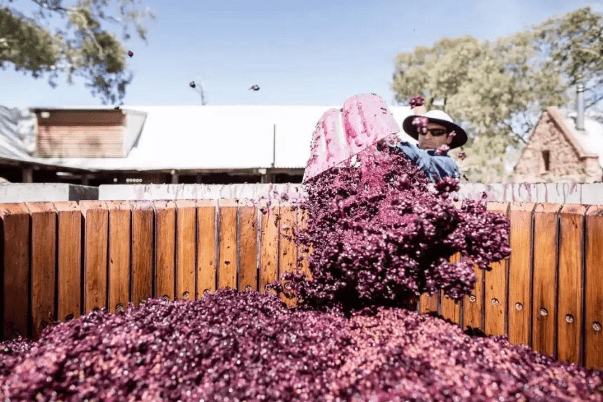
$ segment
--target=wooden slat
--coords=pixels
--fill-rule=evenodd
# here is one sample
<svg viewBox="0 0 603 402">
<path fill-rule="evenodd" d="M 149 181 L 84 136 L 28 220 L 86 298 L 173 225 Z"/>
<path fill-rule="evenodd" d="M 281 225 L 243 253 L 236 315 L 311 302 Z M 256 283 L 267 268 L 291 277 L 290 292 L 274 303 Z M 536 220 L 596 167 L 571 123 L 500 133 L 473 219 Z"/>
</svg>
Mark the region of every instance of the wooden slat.
<svg viewBox="0 0 603 402">
<path fill-rule="evenodd" d="M 484 272 L 485 280 L 485 301 L 484 305 L 485 325 L 485 333 L 489 335 L 502 335 L 506 333 L 507 323 L 507 260 L 491 263 L 491 271 Z M 488 211 L 502 214 L 506 216 L 508 209 L 508 203 L 504 202 L 488 202 L 487 207 Z"/>
<path fill-rule="evenodd" d="M 197 203 L 197 241 L 198 249 L 197 253 L 198 257 L 197 262 L 197 297 L 201 298 L 205 292 L 213 292 L 216 288 L 216 277 L 217 255 L 216 242 L 217 238 L 216 233 L 216 202 L 213 200 L 199 200 Z"/>
<path fill-rule="evenodd" d="M 258 211 L 254 204 L 251 200 L 243 200 L 239 206 L 239 236 L 240 250 L 239 273 L 239 278 L 238 287 L 239 291 L 244 291 L 257 290 L 258 270 L 257 256 L 258 252 Z"/>
<path fill-rule="evenodd" d="M 512 251 L 509 261 L 509 299 L 508 328 L 509 342 L 516 344 L 522 344 L 531 345 L 531 316 L 532 306 L 530 293 L 532 269 L 532 216 L 536 203 L 512 202 L 509 211 L 509 217 L 511 225 L 510 236 L 510 244 Z"/>
<path fill-rule="evenodd" d="M 297 269 L 297 248 L 294 241 L 294 228 L 296 221 L 296 214 L 291 205 L 282 203 L 279 207 L 279 216 L 280 214 L 279 224 L 279 278 L 283 278 L 285 273 L 295 273 Z M 284 284 L 285 292 L 282 296 L 283 301 L 289 305 L 294 306 L 296 302 L 292 295 L 290 285 L 285 282 Z"/>
<path fill-rule="evenodd" d="M 153 247 L 154 211 L 152 202 L 146 201 L 137 201 L 131 203 L 132 209 L 132 254 L 131 259 L 132 275 L 131 302 L 137 305 L 146 303 L 147 299 L 152 298 L 153 286 L 154 264 Z"/>
<path fill-rule="evenodd" d="M 218 288 L 222 289 L 228 288 L 237 289 L 237 226 L 237 203 L 233 200 L 219 200 L 219 254 L 218 277 Z"/>
<path fill-rule="evenodd" d="M 175 292 L 175 253 L 176 225 L 176 206 L 174 201 L 154 201 L 155 213 L 155 224 L 156 242 L 155 246 L 156 276 L 156 296 L 168 300 L 174 300 Z"/>
<path fill-rule="evenodd" d="M 430 295 L 425 293 L 420 295 L 419 302 L 419 312 L 421 313 L 438 312 L 439 297 L 439 293 L 434 293 L 436 294 Z"/>
<path fill-rule="evenodd" d="M 453 300 L 444 295 L 444 291 L 441 291 L 440 295 L 441 305 L 441 312 L 442 316 L 448 319 L 457 324 L 460 324 L 460 311 L 461 303 Z M 450 264 L 460 261 L 460 254 L 458 253 L 450 257 Z"/>
<path fill-rule="evenodd" d="M 484 277 L 483 270 L 478 268 L 477 264 L 474 264 L 474 271 L 476 276 L 476 280 L 472 292 L 468 295 L 464 297 L 461 303 L 460 310 L 462 310 L 462 328 L 466 330 L 469 326 L 474 329 L 479 329 L 484 331 Z M 461 209 L 463 202 L 459 200 L 452 202 L 456 209 Z M 462 256 L 461 257 L 460 253 L 456 255 L 457 260 L 460 261 Z"/>
<path fill-rule="evenodd" d="M 196 202 L 193 200 L 178 200 L 176 203 L 177 210 L 176 211 L 176 268 L 177 272 L 176 295 L 177 299 L 190 300 L 195 299 L 196 277 L 195 273 L 196 269 L 196 212 Z"/>
<path fill-rule="evenodd" d="M 281 276 L 285 273 L 296 273 L 297 251 L 294 239 L 294 229 L 296 222 L 296 215 L 291 205 L 285 204 L 281 204 L 279 208 L 280 219 L 279 230 L 279 273 Z"/>
<path fill-rule="evenodd" d="M 52 324 L 56 318 L 55 302 L 56 260 L 56 212 L 52 203 L 35 202 L 37 203 L 25 203 L 31 214 L 31 283 L 32 289 L 31 296 L 32 318 L 32 335 L 37 338 L 45 327 Z"/>
<path fill-rule="evenodd" d="M 260 209 L 264 208 L 266 212 L 261 214 L 260 268 L 259 277 L 259 292 L 266 292 L 267 286 L 278 279 L 278 234 L 279 218 L 278 213 L 279 205 L 275 200 L 271 200 L 269 206 L 266 201 L 262 200 L 260 204 Z"/>
<path fill-rule="evenodd" d="M 581 338 L 581 332 L 583 316 L 582 305 L 583 295 L 582 282 L 584 226 L 584 217 L 586 210 L 586 206 L 580 205 L 564 205 L 560 213 L 559 223 L 560 227 L 559 263 L 558 336 L 558 360 L 567 361 L 578 364 L 580 360 Z"/>
<path fill-rule="evenodd" d="M 555 321 L 556 314 L 557 286 L 556 287 L 558 248 L 557 240 L 558 228 L 558 214 L 561 208 L 560 204 L 543 203 L 536 206 L 534 214 L 534 244 L 533 303 L 532 348 L 537 352 L 548 355 L 555 355 L 556 330 Z"/>
<path fill-rule="evenodd" d="M 30 305 L 29 294 L 29 281 L 30 265 L 29 250 L 31 238 L 30 229 L 30 213 L 24 204 L 10 204 L 0 204 L 0 246 L 3 270 L 4 289 L 1 308 L 3 321 L 2 334 L 2 340 L 9 340 L 19 336 L 26 337 L 30 335 L 30 327 L 28 317 L 28 313 Z"/>
<path fill-rule="evenodd" d="M 603 369 L 603 255 L 603 206 L 592 206 L 587 210 L 586 219 L 585 276 L 586 276 L 584 321 L 585 320 L 584 366 L 590 368 Z"/>
<path fill-rule="evenodd" d="M 309 279 L 313 278 L 309 267 L 308 258 L 312 252 L 312 247 L 307 247 L 303 245 L 299 245 L 297 248 L 298 262 L 298 268 L 299 272 L 306 274 Z M 307 227 L 308 212 L 301 208 L 296 209 L 296 226 L 299 231 L 305 231 Z"/>
<path fill-rule="evenodd" d="M 106 297 L 107 287 L 107 275 L 108 263 L 107 259 L 108 251 L 108 209 L 105 202 L 101 201 L 80 201 L 79 204 L 83 218 L 84 236 L 83 240 L 84 248 L 84 313 L 89 313 L 94 309 L 106 307 L 107 301 Z"/>
<path fill-rule="evenodd" d="M 81 308 L 81 275 L 82 271 L 81 262 L 81 238 L 82 232 L 81 227 L 82 219 L 81 212 L 76 201 L 71 201 L 67 202 L 58 202 L 53 204 L 57 212 L 58 234 L 57 295 L 58 293 L 57 314 L 58 321 L 67 321 L 79 317 Z"/>
<path fill-rule="evenodd" d="M 130 248 L 131 240 L 131 207 L 129 201 L 108 201 L 107 205 L 109 217 L 109 266 L 108 289 L 108 308 L 110 312 L 125 311 L 130 300 L 130 287 L 131 279 L 130 270 L 131 252 Z"/>
<path fill-rule="evenodd" d="M 462 305 L 463 315 L 463 329 L 467 329 L 468 327 L 477 328 L 484 331 L 484 271 L 474 264 L 474 270 L 477 278 L 472 293 L 464 297 Z"/>
</svg>

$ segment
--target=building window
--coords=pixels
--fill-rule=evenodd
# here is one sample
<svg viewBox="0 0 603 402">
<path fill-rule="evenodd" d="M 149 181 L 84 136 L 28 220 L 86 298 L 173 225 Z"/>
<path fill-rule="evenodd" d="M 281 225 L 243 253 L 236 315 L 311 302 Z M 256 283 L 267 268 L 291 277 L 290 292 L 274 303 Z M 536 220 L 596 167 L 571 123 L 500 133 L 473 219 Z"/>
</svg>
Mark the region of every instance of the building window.
<svg viewBox="0 0 603 402">
<path fill-rule="evenodd" d="M 551 171 L 550 170 L 550 151 L 548 150 L 543 150 L 542 153 L 544 164 L 544 168 L 545 172 Z"/>
</svg>

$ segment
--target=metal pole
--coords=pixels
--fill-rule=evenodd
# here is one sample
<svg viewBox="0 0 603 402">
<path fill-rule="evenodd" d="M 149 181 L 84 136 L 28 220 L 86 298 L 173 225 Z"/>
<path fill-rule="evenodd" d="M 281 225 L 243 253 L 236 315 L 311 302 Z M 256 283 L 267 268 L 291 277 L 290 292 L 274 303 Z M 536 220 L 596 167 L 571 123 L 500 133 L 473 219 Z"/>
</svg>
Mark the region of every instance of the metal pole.
<svg viewBox="0 0 603 402">
<path fill-rule="evenodd" d="M 584 129 L 584 86 L 581 82 L 577 87 L 577 112 L 576 129 L 583 131 Z"/>
</svg>

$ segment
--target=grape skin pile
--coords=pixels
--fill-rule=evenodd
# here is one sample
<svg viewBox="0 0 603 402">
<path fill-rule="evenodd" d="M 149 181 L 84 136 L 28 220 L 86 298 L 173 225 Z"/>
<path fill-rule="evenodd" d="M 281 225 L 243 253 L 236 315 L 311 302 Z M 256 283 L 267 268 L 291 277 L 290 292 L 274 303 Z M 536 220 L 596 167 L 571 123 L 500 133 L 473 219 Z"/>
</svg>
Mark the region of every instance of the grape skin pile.
<svg viewBox="0 0 603 402">
<path fill-rule="evenodd" d="M 440 319 L 404 309 L 379 307 L 376 311 L 358 311 L 349 316 L 341 312 L 321 312 L 288 308 L 277 296 L 255 292 L 239 293 L 233 290 L 220 290 L 197 301 L 166 302 L 161 299 L 153 299 L 143 306 L 130 306 L 125 313 L 92 312 L 75 320 L 45 329 L 37 343 L 20 340 L 2 344 L 1 355 L 0 398 L 12 401 L 239 401 L 492 401 L 603 401 L 601 374 L 574 365 L 559 363 L 524 346 L 509 345 L 505 337 L 472 337 L 463 333 L 459 327 Z"/>
<path fill-rule="evenodd" d="M 297 235 L 297 242 L 308 249 L 314 249 L 308 260 L 313 281 L 307 281 L 300 275 L 286 275 L 292 287 L 308 306 L 317 309 L 336 305 L 356 309 L 371 305 L 405 306 L 409 299 L 424 293 L 436 294 L 441 288 L 448 297 L 457 300 L 470 293 L 476 280 L 474 266 L 487 270 L 490 262 L 509 257 L 509 220 L 502 215 L 488 212 L 482 202 L 465 199 L 460 209 L 455 208 L 449 193 L 458 190 L 458 179 L 446 178 L 435 184 L 435 191 L 429 189 L 426 176 L 401 153 L 386 147 L 384 149 L 368 148 L 359 157 L 360 167 L 350 165 L 332 169 L 311 179 L 306 187 L 307 195 L 298 206 L 308 212 L 307 230 Z M 458 262 L 449 263 L 450 257 L 458 252 L 461 257 Z"/>
<path fill-rule="evenodd" d="M 479 202 L 465 202 L 460 210 L 454 208 L 448 194 L 458 185 L 453 179 L 437 183 L 435 192 L 429 190 L 424 176 L 401 156 L 387 150 L 367 154 L 359 169 L 349 166 L 319 176 L 307 187 L 309 196 L 300 207 L 309 211 L 308 231 L 298 235 L 298 243 L 314 249 L 309 262 L 313 281 L 299 275 L 286 277 L 299 297 L 299 308 L 289 308 L 274 294 L 220 290 L 197 301 L 165 301 L 155 298 L 140 306 L 129 305 L 126 312 L 112 314 L 100 309 L 77 319 L 45 329 L 38 341 L 16 340 L 0 344 L 0 399 L 14 401 L 219 401 L 224 402 L 279 401 L 535 401 L 603 401 L 603 374 L 539 355 L 526 346 L 510 345 L 505 337 L 478 337 L 466 335 L 460 328 L 441 319 L 401 308 L 416 294 L 441 288 L 455 299 L 469 292 L 475 280 L 474 264 L 485 270 L 489 262 L 508 256 L 508 221 L 500 215 L 488 213 Z M 460 263 L 450 265 L 446 259 L 455 252 L 463 255 Z M 284 293 L 286 287 L 276 282 L 274 289 Z"/>
</svg>

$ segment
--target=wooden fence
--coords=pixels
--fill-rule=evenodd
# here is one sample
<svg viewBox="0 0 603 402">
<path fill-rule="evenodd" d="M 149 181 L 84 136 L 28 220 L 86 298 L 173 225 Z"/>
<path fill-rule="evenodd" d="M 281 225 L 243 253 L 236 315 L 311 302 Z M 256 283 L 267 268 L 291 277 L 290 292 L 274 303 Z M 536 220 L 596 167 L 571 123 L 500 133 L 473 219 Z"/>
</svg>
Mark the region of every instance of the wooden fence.
<svg viewBox="0 0 603 402">
<path fill-rule="evenodd" d="M 137 305 L 151 297 L 192 300 L 218 288 L 264 291 L 267 285 L 285 272 L 294 271 L 299 258 L 302 270 L 308 270 L 305 257 L 290 238 L 293 228 L 304 224 L 304 215 L 286 203 L 256 204 L 246 200 L 178 200 L 171 201 L 96 201 L 0 204 L 0 260 L 2 264 L 2 337 L 7 340 L 19 335 L 36 337 L 46 325 L 75 318 L 96 308 L 106 308 L 113 312 L 125 309 L 130 301 Z M 417 308 L 422 312 L 436 311 L 464 328 L 471 326 L 492 335 L 508 334 L 511 344 L 529 344 L 536 351 L 591 368 L 603 368 L 603 206 L 516 202 L 490 202 L 487 209 L 508 215 L 511 222 L 511 258 L 492 264 L 492 271 L 476 270 L 479 279 L 473 293 L 457 303 L 440 296 L 421 296 Z"/>
</svg>

